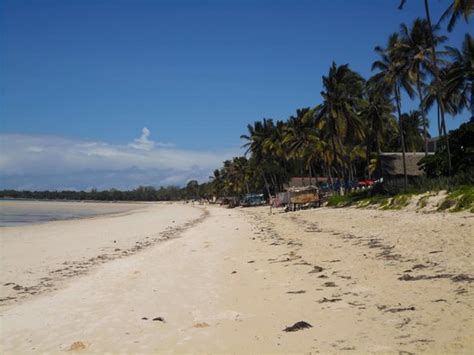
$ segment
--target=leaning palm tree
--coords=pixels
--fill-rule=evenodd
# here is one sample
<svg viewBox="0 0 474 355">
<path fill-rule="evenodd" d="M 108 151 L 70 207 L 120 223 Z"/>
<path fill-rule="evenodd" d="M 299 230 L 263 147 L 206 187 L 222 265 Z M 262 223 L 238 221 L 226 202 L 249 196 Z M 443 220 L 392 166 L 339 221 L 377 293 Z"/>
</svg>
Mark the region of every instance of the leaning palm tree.
<svg viewBox="0 0 474 355">
<path fill-rule="evenodd" d="M 401 40 L 400 43 L 400 50 L 402 54 L 406 59 L 410 76 L 416 87 L 419 100 L 419 110 L 423 118 L 423 122 L 428 123 L 426 109 L 424 106 L 424 95 L 425 86 L 424 79 L 427 74 L 432 74 L 434 70 L 432 63 L 430 36 L 430 28 L 427 20 L 416 18 L 410 28 L 405 24 L 401 24 L 400 31 Z M 425 155 L 428 155 L 428 134 L 426 123 L 423 128 L 424 145 Z M 446 40 L 445 36 L 437 36 L 433 30 L 433 40 L 436 45 Z"/>
<path fill-rule="evenodd" d="M 472 120 L 474 117 L 474 39 L 471 35 L 467 33 L 464 39 L 461 50 L 451 47 L 447 47 L 448 52 L 453 61 L 452 65 L 448 67 L 447 76 L 447 86 L 449 91 L 455 91 L 460 93 L 465 102 L 469 102 L 469 108 Z"/>
<path fill-rule="evenodd" d="M 379 70 L 370 80 L 377 86 L 381 92 L 391 96 L 395 100 L 398 115 L 399 131 L 402 154 L 405 189 L 408 183 L 405 150 L 405 141 L 403 131 L 401 124 L 401 89 L 403 88 L 411 99 L 414 95 L 412 84 L 409 77 L 409 68 L 405 57 L 400 52 L 400 41 L 397 33 L 393 33 L 389 38 L 388 43 L 386 48 L 376 46 L 375 51 L 381 58 L 372 64 L 372 70 Z"/>
<path fill-rule="evenodd" d="M 470 22 L 469 21 L 469 17 L 474 13 L 474 0 L 453 0 L 446 10 L 442 15 L 439 21 L 439 23 L 449 18 L 448 25 L 448 31 L 451 32 L 455 26 L 460 17 L 463 17 L 466 23 Z"/>
</svg>

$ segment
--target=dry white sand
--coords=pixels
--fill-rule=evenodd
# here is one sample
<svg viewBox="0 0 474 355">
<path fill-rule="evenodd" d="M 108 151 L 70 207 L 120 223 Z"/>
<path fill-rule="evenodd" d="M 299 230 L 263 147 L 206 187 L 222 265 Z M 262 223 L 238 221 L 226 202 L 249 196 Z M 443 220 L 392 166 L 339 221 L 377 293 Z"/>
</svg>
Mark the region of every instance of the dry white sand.
<svg viewBox="0 0 474 355">
<path fill-rule="evenodd" d="M 346 209 L 321 209 L 268 216 L 268 208 L 228 210 L 216 207 L 194 207 L 177 204 L 173 205 L 152 205 L 147 209 L 116 218 L 102 217 L 85 220 L 47 223 L 39 230 L 13 226 L 10 231 L 24 235 L 22 243 L 2 234 L 2 256 L 17 253 L 27 257 L 1 260 L 1 284 L 12 282 L 23 287 L 30 281 L 48 277 L 56 290 L 40 287 L 38 294 L 4 301 L 0 309 L 0 352 L 5 353 L 44 352 L 57 353 L 65 351 L 150 353 L 155 352 L 316 352 L 329 353 L 406 352 L 473 353 L 473 284 L 469 280 L 474 274 L 472 254 L 474 221 L 470 214 L 418 214 L 414 212 Z M 285 333 L 282 329 L 299 321 L 307 321 L 313 328 Z M 60 265 L 65 262 L 75 270 L 85 266 L 84 274 L 68 276 Z M 72 240 L 70 244 L 47 246 L 60 238 Z M 39 249 L 55 249 L 40 256 L 34 256 Z M 30 242 L 41 231 L 43 242 Z M 117 248 L 128 251 L 127 255 L 121 255 Z M 28 254 L 36 261 L 29 263 Z M 138 249 L 132 244 L 140 242 Z"/>
</svg>

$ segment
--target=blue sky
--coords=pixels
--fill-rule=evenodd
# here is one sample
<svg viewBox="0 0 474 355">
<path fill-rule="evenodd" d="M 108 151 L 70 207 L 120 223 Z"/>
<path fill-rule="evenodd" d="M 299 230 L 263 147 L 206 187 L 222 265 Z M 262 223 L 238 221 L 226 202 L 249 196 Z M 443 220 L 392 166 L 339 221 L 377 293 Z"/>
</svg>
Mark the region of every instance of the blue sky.
<svg viewBox="0 0 474 355">
<path fill-rule="evenodd" d="M 372 50 L 376 44 L 384 45 L 390 32 L 397 31 L 401 22 L 410 23 L 415 17 L 424 15 L 422 1 L 408 1 L 404 11 L 397 10 L 398 0 L 324 1 L 240 1 L 236 0 L 220 1 L 70 0 L 44 1 L 4 0 L 0 5 L 0 80 L 1 149 L 12 155 L 11 148 L 28 137 L 36 140 L 43 137 L 45 144 L 57 139 L 68 147 L 80 142 L 93 142 L 120 150 L 125 147 L 132 153 L 134 141 L 141 137 L 152 142 L 151 150 L 165 154 L 169 150 L 187 157 L 197 153 L 210 158 L 206 167 L 196 178 L 207 179 L 209 169 L 219 161 L 239 152 L 240 137 L 247 124 L 265 117 L 284 120 L 299 107 L 312 106 L 320 102 L 321 80 L 333 60 L 340 64 L 349 63 L 352 68 L 366 77 L 370 75 L 370 66 L 376 57 Z M 3 187 L 60 188 L 110 187 L 112 183 L 125 188 L 139 184 L 182 183 L 193 176 L 196 166 L 174 171 L 175 181 L 163 179 L 158 171 L 147 180 L 119 179 L 104 184 L 103 176 L 83 182 L 72 179 L 69 184 L 60 182 L 71 178 L 72 170 L 44 171 L 40 177 L 29 165 L 22 170 L 16 167 L 15 173 L 2 173 L 0 183 Z M 459 46 L 469 26 L 461 22 L 450 36 L 450 44 Z M 119 169 L 137 169 L 149 175 L 150 169 L 132 162 L 144 151 L 136 148 L 136 157 Z M 437 18 L 450 1 L 432 0 L 432 18 Z M 469 116 L 465 114 L 447 122 L 454 129 Z M 98 171 L 85 165 L 92 177 Z M 404 108 L 411 109 L 415 105 L 405 101 Z M 39 160 L 48 158 L 44 148 Z M 15 159 L 14 164 L 22 166 L 22 160 Z"/>
</svg>

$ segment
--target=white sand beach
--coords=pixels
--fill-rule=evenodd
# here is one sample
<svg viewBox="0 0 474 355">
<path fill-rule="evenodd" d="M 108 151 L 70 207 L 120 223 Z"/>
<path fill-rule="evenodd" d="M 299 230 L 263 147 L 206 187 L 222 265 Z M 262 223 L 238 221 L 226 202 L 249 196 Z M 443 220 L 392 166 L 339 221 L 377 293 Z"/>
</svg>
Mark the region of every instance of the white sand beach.
<svg viewBox="0 0 474 355">
<path fill-rule="evenodd" d="M 388 353 L 474 353 L 473 243 L 474 215 L 467 213 L 417 213 L 413 211 L 391 211 L 325 208 L 289 213 L 276 212 L 270 216 L 268 207 L 226 209 L 214 206 L 177 204 L 153 204 L 123 214 L 0 229 L 1 257 L 0 353 L 7 354 L 35 352 L 61 353 L 65 351 L 85 353 L 229 352 L 238 353 L 288 352 L 355 353 L 379 352 Z M 284 328 L 303 320 L 313 327 L 286 333 Z"/>
</svg>

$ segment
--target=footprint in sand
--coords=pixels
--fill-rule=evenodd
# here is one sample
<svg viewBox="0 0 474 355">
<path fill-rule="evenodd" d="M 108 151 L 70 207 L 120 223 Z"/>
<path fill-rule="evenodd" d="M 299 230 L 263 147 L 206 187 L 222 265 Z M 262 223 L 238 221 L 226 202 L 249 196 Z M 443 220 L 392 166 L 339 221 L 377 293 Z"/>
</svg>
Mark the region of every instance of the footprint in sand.
<svg viewBox="0 0 474 355">
<path fill-rule="evenodd" d="M 192 326 L 195 328 L 205 328 L 211 326 L 208 323 L 204 322 L 199 322 L 201 323 L 197 323 Z"/>
<path fill-rule="evenodd" d="M 78 351 L 83 350 L 87 347 L 86 346 L 83 342 L 79 341 L 75 341 L 77 342 L 72 343 L 68 349 L 68 351 Z"/>
</svg>

